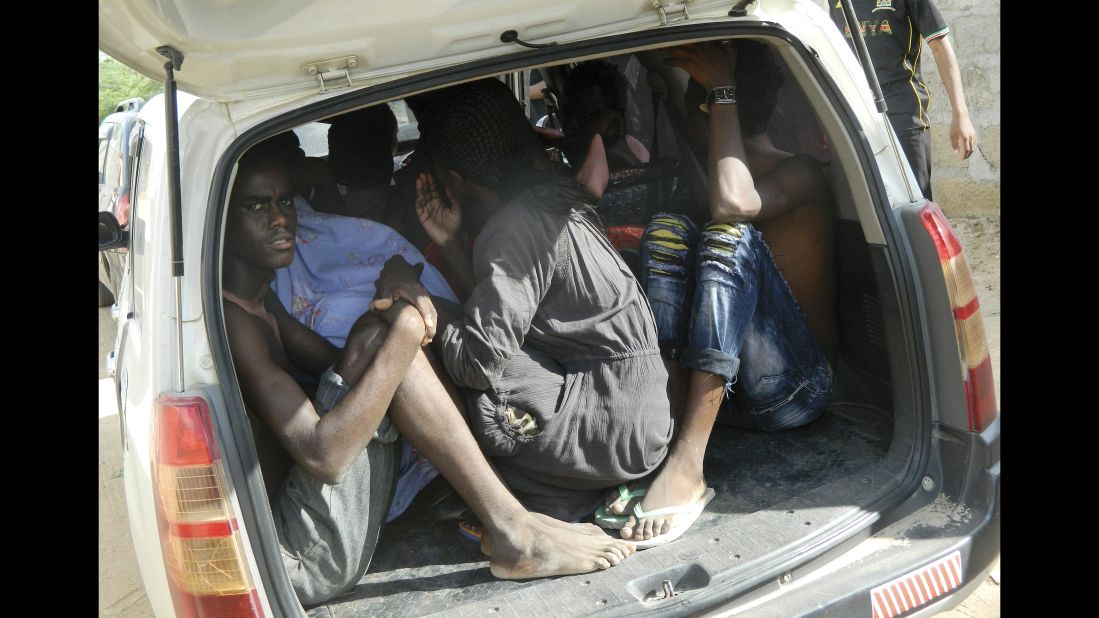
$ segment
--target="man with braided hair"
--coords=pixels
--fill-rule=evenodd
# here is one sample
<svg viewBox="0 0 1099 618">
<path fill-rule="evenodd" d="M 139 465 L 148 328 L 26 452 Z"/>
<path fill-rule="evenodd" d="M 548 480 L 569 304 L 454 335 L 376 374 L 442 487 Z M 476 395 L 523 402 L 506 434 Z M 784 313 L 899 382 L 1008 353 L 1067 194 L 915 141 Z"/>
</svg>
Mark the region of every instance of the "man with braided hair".
<svg viewBox="0 0 1099 618">
<path fill-rule="evenodd" d="M 457 233 L 459 224 L 475 235 L 472 263 L 475 283 L 461 317 L 441 327 L 436 343 L 444 364 L 456 384 L 463 387 L 472 432 L 512 492 L 529 509 L 570 522 L 593 512 L 605 489 L 650 474 L 664 459 L 673 429 L 666 391 L 667 373 L 659 353 L 655 323 L 647 301 L 636 279 L 598 228 L 583 213 L 583 197 L 574 183 L 554 170 L 508 87 L 491 78 L 455 88 L 450 103 L 434 128 L 435 173 L 453 198 L 449 217 L 423 218 L 426 227 L 443 228 L 436 221 L 451 221 L 447 233 Z"/>
</svg>

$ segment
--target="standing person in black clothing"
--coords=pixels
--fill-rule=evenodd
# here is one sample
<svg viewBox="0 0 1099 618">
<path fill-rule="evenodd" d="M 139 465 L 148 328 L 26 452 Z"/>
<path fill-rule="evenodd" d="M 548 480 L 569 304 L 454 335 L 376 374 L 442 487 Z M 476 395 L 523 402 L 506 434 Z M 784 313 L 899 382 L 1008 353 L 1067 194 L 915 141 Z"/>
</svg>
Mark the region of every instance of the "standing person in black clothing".
<svg viewBox="0 0 1099 618">
<path fill-rule="evenodd" d="M 958 63 L 948 36 L 949 28 L 932 0 L 851 0 L 888 107 L 888 115 L 925 198 L 932 199 L 930 176 L 930 120 L 927 112 L 931 96 L 920 75 L 920 58 L 924 40 L 928 44 L 949 97 L 953 111 L 950 131 L 952 147 L 964 161 L 971 155 L 976 145 L 976 136 L 965 101 Z M 831 10 L 833 20 L 847 38 L 852 38 L 839 1 L 834 0 Z"/>
</svg>

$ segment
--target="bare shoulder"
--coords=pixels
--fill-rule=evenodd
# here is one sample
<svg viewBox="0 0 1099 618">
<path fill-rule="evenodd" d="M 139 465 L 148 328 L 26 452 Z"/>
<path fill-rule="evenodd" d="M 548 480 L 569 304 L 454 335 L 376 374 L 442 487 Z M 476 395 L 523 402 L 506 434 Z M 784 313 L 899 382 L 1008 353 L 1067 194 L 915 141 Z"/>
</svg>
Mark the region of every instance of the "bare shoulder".
<svg viewBox="0 0 1099 618">
<path fill-rule="evenodd" d="M 803 154 L 795 154 L 781 160 L 767 177 L 771 190 L 783 193 L 791 208 L 796 208 L 830 201 L 829 182 L 821 163 L 811 156 Z"/>
<path fill-rule="evenodd" d="M 291 316 L 273 291 L 269 291 L 264 298 L 264 306 L 269 313 L 274 316 L 281 330 L 285 330 L 288 328 L 294 329 L 298 327 L 308 330 L 308 328 L 303 325 Z"/>
<path fill-rule="evenodd" d="M 270 324 L 233 303 L 225 302 L 226 330 L 232 355 L 233 364 L 246 395 L 248 390 L 262 388 L 273 374 L 284 374 L 289 378 L 289 367 L 287 351 L 280 343 L 280 339 L 272 330 Z"/>
<path fill-rule="evenodd" d="M 274 317 L 280 331 L 283 348 L 281 353 L 286 355 L 296 366 L 318 376 L 330 365 L 337 361 L 338 349 L 318 334 L 300 322 L 289 313 L 274 293 L 268 293 L 265 298 L 265 306 L 269 313 Z"/>
<path fill-rule="evenodd" d="M 255 317 L 233 302 L 224 302 L 224 311 L 226 322 L 226 331 L 229 341 L 234 363 L 239 372 L 241 362 L 246 364 L 259 356 L 270 359 L 270 353 L 263 328 L 257 321 Z"/>
<path fill-rule="evenodd" d="M 276 358 L 276 353 L 284 357 L 284 351 L 275 349 L 274 337 L 268 324 L 228 301 L 225 305 L 226 328 L 234 365 L 246 407 L 271 429 L 290 453 L 295 453 L 293 437 L 305 419 L 316 416 L 305 393 L 290 374 L 283 358 Z"/>
<path fill-rule="evenodd" d="M 780 175 L 784 179 L 791 182 L 823 188 L 827 188 L 827 179 L 822 164 L 810 155 L 802 154 L 795 154 L 784 159 L 777 165 L 772 173 Z"/>
</svg>

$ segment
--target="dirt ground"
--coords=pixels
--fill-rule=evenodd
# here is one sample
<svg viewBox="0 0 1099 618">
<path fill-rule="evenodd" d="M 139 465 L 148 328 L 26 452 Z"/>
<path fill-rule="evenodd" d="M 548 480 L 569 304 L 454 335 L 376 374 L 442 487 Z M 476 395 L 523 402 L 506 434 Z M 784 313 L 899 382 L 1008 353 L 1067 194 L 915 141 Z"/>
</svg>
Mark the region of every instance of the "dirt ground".
<svg viewBox="0 0 1099 618">
<path fill-rule="evenodd" d="M 152 610 L 143 587 L 131 539 L 125 502 L 119 417 L 117 411 L 114 380 L 107 378 L 104 359 L 114 346 L 116 329 L 108 307 L 99 308 L 99 491 L 99 616 L 130 618 L 152 616 Z"/>
<path fill-rule="evenodd" d="M 107 379 L 103 359 L 113 347 L 115 334 L 114 323 L 107 308 L 100 308 L 99 313 L 100 392 L 99 473 L 99 616 L 135 618 L 153 615 L 144 592 L 131 542 L 124 500 L 118 415 L 114 408 L 113 381 Z M 1000 389 L 1000 218 L 987 216 L 951 219 L 951 223 L 963 245 L 979 295 L 998 398 Z M 939 618 L 991 618 L 1000 616 L 999 561 L 983 584 L 961 604 L 952 611 L 940 613 Z"/>
</svg>

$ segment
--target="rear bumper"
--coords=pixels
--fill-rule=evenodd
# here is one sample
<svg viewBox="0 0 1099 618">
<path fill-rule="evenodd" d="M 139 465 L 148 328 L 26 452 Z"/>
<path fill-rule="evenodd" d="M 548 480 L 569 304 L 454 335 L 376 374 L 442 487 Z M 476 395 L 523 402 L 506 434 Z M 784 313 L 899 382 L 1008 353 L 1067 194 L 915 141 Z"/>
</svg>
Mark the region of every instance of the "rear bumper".
<svg viewBox="0 0 1099 618">
<path fill-rule="evenodd" d="M 942 488 L 936 483 L 930 492 L 923 488 L 866 532 L 814 560 L 711 611 L 706 615 L 797 616 L 875 616 L 871 591 L 959 551 L 961 560 L 960 584 L 943 595 L 922 603 L 913 603 L 901 611 L 884 610 L 886 616 L 931 616 L 958 605 L 981 584 L 1000 552 L 999 427 L 998 419 L 982 434 L 968 434 L 943 427 L 936 431 L 936 450 L 943 470 L 966 470 L 967 474 L 943 478 Z"/>
</svg>

